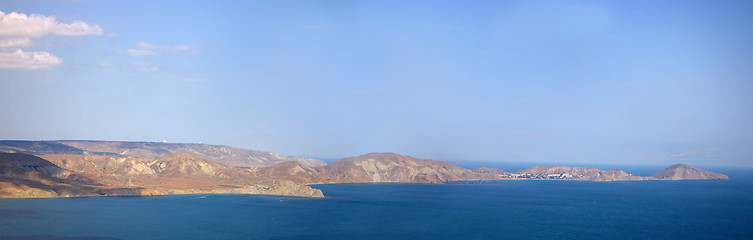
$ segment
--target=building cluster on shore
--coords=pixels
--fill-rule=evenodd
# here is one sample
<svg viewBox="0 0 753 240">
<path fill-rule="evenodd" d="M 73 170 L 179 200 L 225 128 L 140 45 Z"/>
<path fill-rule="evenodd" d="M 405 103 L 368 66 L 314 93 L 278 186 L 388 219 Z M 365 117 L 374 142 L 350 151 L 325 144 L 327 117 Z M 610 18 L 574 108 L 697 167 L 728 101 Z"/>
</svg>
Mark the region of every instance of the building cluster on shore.
<svg viewBox="0 0 753 240">
<path fill-rule="evenodd" d="M 580 177 L 582 176 L 575 176 L 570 174 L 564 173 L 559 173 L 537 174 L 525 173 L 523 174 L 515 173 L 512 173 L 508 174 L 500 174 L 499 177 L 506 179 L 576 179 Z"/>
</svg>

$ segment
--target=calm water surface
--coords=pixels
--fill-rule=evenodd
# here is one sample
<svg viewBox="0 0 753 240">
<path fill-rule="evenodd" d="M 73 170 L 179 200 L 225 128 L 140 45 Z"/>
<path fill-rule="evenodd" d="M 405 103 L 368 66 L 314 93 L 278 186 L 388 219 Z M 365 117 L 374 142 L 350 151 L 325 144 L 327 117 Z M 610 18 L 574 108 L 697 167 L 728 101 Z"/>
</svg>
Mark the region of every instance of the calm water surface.
<svg viewBox="0 0 753 240">
<path fill-rule="evenodd" d="M 0 200 L 0 239 L 551 239 L 753 239 L 753 171 L 729 170 L 724 172 L 734 179 L 729 181 L 651 181 L 629 182 L 517 181 L 432 185 L 410 184 L 361 184 L 317 185 L 326 195 L 326 199 L 312 199 L 266 196 L 226 195 L 192 195 L 176 196 Z"/>
</svg>

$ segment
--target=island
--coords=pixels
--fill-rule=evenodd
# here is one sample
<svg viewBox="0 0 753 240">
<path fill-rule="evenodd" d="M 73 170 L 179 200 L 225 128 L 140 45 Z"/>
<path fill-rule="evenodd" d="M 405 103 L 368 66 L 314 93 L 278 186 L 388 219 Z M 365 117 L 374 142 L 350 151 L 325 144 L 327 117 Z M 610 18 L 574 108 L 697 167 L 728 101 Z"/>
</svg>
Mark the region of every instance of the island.
<svg viewBox="0 0 753 240">
<path fill-rule="evenodd" d="M 0 141 L 0 198 L 29 198 L 107 196 L 150 196 L 180 194 L 257 194 L 319 198 L 324 197 L 322 191 L 308 186 L 314 184 L 364 183 L 415 183 L 436 184 L 457 181 L 480 180 L 522 180 L 526 179 L 547 180 L 614 181 L 711 179 L 729 179 L 728 176 L 681 164 L 673 165 L 651 176 L 636 176 L 617 169 L 603 170 L 592 168 L 557 166 L 538 166 L 511 173 L 497 168 L 466 169 L 443 161 L 421 159 L 394 153 L 371 153 L 353 157 L 344 158 L 329 164 L 317 159 L 293 157 L 275 153 L 204 144 L 97 141 Z"/>
</svg>

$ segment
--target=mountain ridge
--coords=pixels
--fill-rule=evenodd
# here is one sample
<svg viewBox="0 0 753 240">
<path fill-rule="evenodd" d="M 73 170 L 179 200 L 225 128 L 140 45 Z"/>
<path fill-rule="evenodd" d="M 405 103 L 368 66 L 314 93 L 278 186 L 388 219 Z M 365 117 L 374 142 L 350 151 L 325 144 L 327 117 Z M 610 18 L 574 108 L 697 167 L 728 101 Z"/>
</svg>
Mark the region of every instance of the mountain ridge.
<svg viewBox="0 0 753 240">
<path fill-rule="evenodd" d="M 172 194 L 211 193 L 259 194 L 310 197 L 323 197 L 321 190 L 308 187 L 311 184 L 366 183 L 420 183 L 433 184 L 457 181 L 538 179 L 561 180 L 608 181 L 711 179 L 729 179 L 726 175 L 707 171 L 683 164 L 673 165 L 651 176 L 636 176 L 615 168 L 607 170 L 593 168 L 558 166 L 536 166 L 511 173 L 500 169 L 482 167 L 471 170 L 438 160 L 422 159 L 396 153 L 370 153 L 341 159 L 327 165 L 311 166 L 299 161 L 282 161 L 270 166 L 239 167 L 186 152 L 177 152 L 187 145 L 156 143 L 79 142 L 64 144 L 58 141 L 36 142 L 0 141 L 0 151 L 35 152 L 40 155 L 35 156 L 24 153 L 1 153 L 0 158 L 0 197 L 59 197 L 82 196 L 117 196 L 121 195 L 144 196 Z M 214 156 L 224 148 L 201 145 L 190 149 L 197 151 L 204 149 L 209 151 L 200 154 Z M 112 151 L 123 150 L 138 157 L 121 155 Z M 101 151 L 108 154 L 93 154 L 89 151 Z"/>
<path fill-rule="evenodd" d="M 97 155 L 146 158 L 152 158 L 174 153 L 189 153 L 204 158 L 233 166 L 244 167 L 265 167 L 288 161 L 297 161 L 310 166 L 322 166 L 327 164 L 319 159 L 295 157 L 264 151 L 244 149 L 227 146 L 196 143 L 135 142 L 111 141 L 67 140 L 39 141 L 4 140 L 0 142 L 0 151 L 25 153 L 34 155 L 55 154 L 82 155 Z"/>
<path fill-rule="evenodd" d="M 395 153 L 370 153 L 362 155 L 344 158 L 324 166 L 316 167 L 309 167 L 293 162 L 282 163 L 271 167 L 257 169 L 256 174 L 268 178 L 284 178 L 298 183 L 307 184 L 352 183 L 382 183 L 399 182 L 422 183 L 442 183 L 459 180 L 497 180 L 501 178 L 494 173 L 479 172 L 459 167 L 443 161 L 422 159 Z"/>
</svg>

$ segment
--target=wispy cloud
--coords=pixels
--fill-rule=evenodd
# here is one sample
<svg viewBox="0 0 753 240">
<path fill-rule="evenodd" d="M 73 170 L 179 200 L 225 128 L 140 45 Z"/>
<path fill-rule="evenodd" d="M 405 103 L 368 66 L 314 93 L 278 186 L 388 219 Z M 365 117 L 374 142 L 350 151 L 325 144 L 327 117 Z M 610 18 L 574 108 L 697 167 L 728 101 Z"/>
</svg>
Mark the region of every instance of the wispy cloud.
<svg viewBox="0 0 753 240">
<path fill-rule="evenodd" d="M 18 48 L 27 47 L 31 45 L 32 43 L 30 38 L 28 37 L 8 37 L 6 38 L 0 38 L 0 48 Z"/>
<path fill-rule="evenodd" d="M 99 61 L 98 65 L 105 68 L 116 67 L 125 72 L 156 72 L 160 70 L 159 68 L 149 63 L 143 62 L 119 62 Z"/>
<path fill-rule="evenodd" d="M 128 49 L 123 52 L 129 55 L 138 57 L 139 56 L 150 56 L 157 55 L 157 52 L 151 50 L 137 49 Z"/>
<path fill-rule="evenodd" d="M 0 10 L 0 36 L 16 36 L 39 37 L 43 37 L 50 34 L 69 36 L 96 35 L 100 35 L 104 33 L 101 27 L 97 25 L 90 25 L 82 21 L 75 21 L 69 24 L 59 23 L 54 16 L 47 16 L 35 14 L 28 15 L 21 13 L 12 12 L 7 14 Z"/>
<path fill-rule="evenodd" d="M 120 52 L 134 57 L 152 56 L 156 56 L 172 54 L 189 54 L 198 53 L 198 47 L 194 44 L 184 44 L 172 46 L 168 45 L 160 45 L 143 42 L 139 42 L 136 47 L 122 51 Z M 160 70 L 159 68 L 146 62 L 116 62 L 102 61 L 98 64 L 103 67 L 119 67 L 122 71 L 131 72 L 135 71 L 144 72 L 155 72 Z"/>
<path fill-rule="evenodd" d="M 122 52 L 132 56 L 138 57 L 143 56 L 152 56 L 170 54 L 192 54 L 198 52 L 198 47 L 194 44 L 183 44 L 174 46 L 164 45 L 157 45 L 144 42 L 137 43 L 137 48 L 129 49 Z"/>
<path fill-rule="evenodd" d="M 15 51 L 5 52 L 0 51 L 0 68 L 25 70 L 46 69 L 54 67 L 62 62 L 61 58 L 54 56 L 47 52 L 43 52 L 39 51 L 35 52 L 25 52 L 20 49 L 16 49 Z"/>
<path fill-rule="evenodd" d="M 21 70 L 49 69 L 61 63 L 64 60 L 45 51 L 26 52 L 21 49 L 33 45 L 31 38 L 37 38 L 44 37 L 51 34 L 66 36 L 98 35 L 102 35 L 103 31 L 101 27 L 97 25 L 91 25 L 81 21 L 75 21 L 72 23 L 59 23 L 54 16 L 47 16 L 35 14 L 28 15 L 21 13 L 12 12 L 6 14 L 0 10 L 0 68 L 8 69 Z"/>
</svg>

